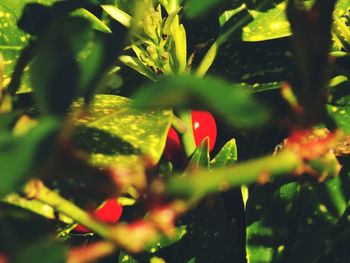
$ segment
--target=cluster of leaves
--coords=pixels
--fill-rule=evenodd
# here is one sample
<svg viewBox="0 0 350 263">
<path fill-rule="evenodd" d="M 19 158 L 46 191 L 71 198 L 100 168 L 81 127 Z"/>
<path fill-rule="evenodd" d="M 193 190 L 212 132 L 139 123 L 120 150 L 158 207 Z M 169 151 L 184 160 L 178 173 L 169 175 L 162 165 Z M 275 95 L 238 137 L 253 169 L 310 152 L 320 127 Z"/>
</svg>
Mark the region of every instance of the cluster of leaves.
<svg viewBox="0 0 350 263">
<path fill-rule="evenodd" d="M 89 262 L 111 254 L 100 262 L 246 262 L 349 262 L 350 255 L 345 244 L 350 240 L 349 208 L 350 186 L 349 145 L 346 133 L 350 132 L 349 61 L 350 53 L 349 0 L 329 1 L 284 1 L 144 0 L 64 0 L 0 0 L 0 51 L 2 55 L 0 81 L 0 262 Z M 181 139 L 189 159 L 184 171 L 172 166 L 163 154 L 169 128 L 175 121 L 185 125 L 190 109 L 203 109 L 211 111 L 219 121 L 218 143 L 211 158 L 207 139 L 196 149 L 189 148 L 192 133 L 188 126 Z M 106 198 L 118 198 L 124 209 L 120 224 L 110 227 L 89 216 L 88 211 L 97 208 Z M 77 223 L 84 224 L 96 234 L 83 235 L 73 232 Z M 281 150 L 272 155 L 276 145 L 289 135 Z M 237 142 L 241 160 L 267 156 L 237 164 Z"/>
</svg>

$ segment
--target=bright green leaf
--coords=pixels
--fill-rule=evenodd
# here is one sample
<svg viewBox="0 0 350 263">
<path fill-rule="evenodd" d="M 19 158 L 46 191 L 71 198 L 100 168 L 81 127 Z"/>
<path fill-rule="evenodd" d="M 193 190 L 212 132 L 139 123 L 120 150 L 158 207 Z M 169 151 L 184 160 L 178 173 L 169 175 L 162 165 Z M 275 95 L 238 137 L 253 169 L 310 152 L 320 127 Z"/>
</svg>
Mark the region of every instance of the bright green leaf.
<svg viewBox="0 0 350 263">
<path fill-rule="evenodd" d="M 76 124 L 79 128 L 74 133 L 73 137 L 76 145 L 90 153 L 90 160 L 93 165 L 105 167 L 114 164 L 120 164 L 131 163 L 138 160 L 140 154 L 148 156 L 153 163 L 157 163 L 162 155 L 165 146 L 166 136 L 172 120 L 172 112 L 168 110 L 156 111 L 143 111 L 137 110 L 132 107 L 132 100 L 118 96 L 108 95 L 96 95 L 91 103 L 89 114 L 76 120 Z M 83 106 L 83 101 L 75 102 L 72 109 L 73 111 L 81 110 Z"/>
<path fill-rule="evenodd" d="M 235 139 L 232 139 L 226 143 L 222 148 L 220 151 L 211 162 L 211 167 L 214 168 L 223 167 L 228 166 L 233 164 L 237 161 L 238 157 L 237 148 Z"/>
</svg>

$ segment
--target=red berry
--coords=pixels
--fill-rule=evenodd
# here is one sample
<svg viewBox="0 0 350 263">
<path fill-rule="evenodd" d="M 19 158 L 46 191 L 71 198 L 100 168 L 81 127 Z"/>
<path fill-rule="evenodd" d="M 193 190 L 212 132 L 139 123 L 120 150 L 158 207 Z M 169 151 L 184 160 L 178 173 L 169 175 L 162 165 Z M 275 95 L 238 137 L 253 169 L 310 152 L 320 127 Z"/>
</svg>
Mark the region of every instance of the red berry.
<svg viewBox="0 0 350 263">
<path fill-rule="evenodd" d="M 217 132 L 216 123 L 214 118 L 210 112 L 204 111 L 197 111 L 193 110 L 192 113 L 192 125 L 196 146 L 198 147 L 203 140 L 207 137 L 209 137 L 210 143 L 210 151 L 212 151 L 215 145 Z M 172 161 L 176 161 L 184 155 L 183 151 L 178 135 L 174 129 L 170 128 L 168 133 L 166 145 L 165 150 L 165 154 L 168 160 Z"/>
<path fill-rule="evenodd" d="M 197 111 L 193 110 L 192 113 L 192 124 L 194 136 L 197 148 L 203 140 L 207 137 L 209 137 L 210 143 L 210 151 L 212 151 L 215 145 L 217 133 L 217 129 L 215 120 L 211 113 L 207 111 Z"/>
<path fill-rule="evenodd" d="M 121 216 L 123 208 L 118 202 L 116 198 L 112 198 L 114 199 L 110 199 L 106 200 L 104 204 L 91 214 L 95 217 L 103 222 L 110 224 L 114 224 L 118 221 Z M 91 232 L 90 230 L 83 226 L 79 224 L 73 229 L 78 232 L 85 233 Z"/>
<path fill-rule="evenodd" d="M 178 135 L 175 130 L 171 127 L 169 130 L 167 137 L 166 145 L 165 150 L 165 155 L 169 161 L 173 161 L 179 159 L 179 157 L 183 155 L 184 154 L 182 150 L 182 148 Z"/>
</svg>

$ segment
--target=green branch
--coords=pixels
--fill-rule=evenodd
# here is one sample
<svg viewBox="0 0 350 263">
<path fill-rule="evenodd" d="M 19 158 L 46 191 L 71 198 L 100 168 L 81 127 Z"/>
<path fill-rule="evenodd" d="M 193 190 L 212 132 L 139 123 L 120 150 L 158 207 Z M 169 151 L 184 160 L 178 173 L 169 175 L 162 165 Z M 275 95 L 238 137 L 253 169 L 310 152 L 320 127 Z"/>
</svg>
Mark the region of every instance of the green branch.
<svg viewBox="0 0 350 263">
<path fill-rule="evenodd" d="M 167 182 L 165 190 L 168 194 L 175 196 L 182 196 L 188 198 L 200 198 L 206 195 L 235 187 L 239 187 L 243 184 L 248 184 L 265 180 L 274 177 L 292 173 L 304 164 L 298 154 L 290 150 L 284 150 L 273 156 L 269 156 L 250 161 L 228 168 L 223 168 L 215 169 L 215 174 L 213 171 L 201 170 L 194 171 L 188 176 L 173 177 Z"/>
<path fill-rule="evenodd" d="M 88 213 L 50 189 L 43 185 L 41 181 L 37 180 L 33 180 L 28 183 L 24 190 L 27 197 L 38 200 L 53 207 L 57 211 L 71 218 L 75 221 L 80 223 L 85 226 L 92 231 L 104 238 L 111 240 L 113 240 L 109 227 L 103 223 L 95 219 Z"/>
<path fill-rule="evenodd" d="M 191 110 L 181 110 L 183 111 L 179 111 L 178 115 L 180 120 L 185 124 L 187 128 L 185 132 L 181 135 L 181 142 L 183 146 L 186 156 L 189 157 L 192 155 L 196 148 L 196 145 L 192 127 L 192 114 Z"/>
</svg>

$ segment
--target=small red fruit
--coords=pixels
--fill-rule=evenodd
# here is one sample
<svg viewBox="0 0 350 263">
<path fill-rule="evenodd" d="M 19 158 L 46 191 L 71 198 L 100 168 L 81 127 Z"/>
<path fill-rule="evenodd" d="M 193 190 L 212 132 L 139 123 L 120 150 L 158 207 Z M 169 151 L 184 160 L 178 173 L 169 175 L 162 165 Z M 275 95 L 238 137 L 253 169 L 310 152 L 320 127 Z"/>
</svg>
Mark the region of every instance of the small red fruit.
<svg viewBox="0 0 350 263">
<path fill-rule="evenodd" d="M 208 150 L 212 151 L 215 145 L 217 133 L 217 129 L 215 120 L 211 113 L 207 111 L 197 111 L 193 110 L 192 113 L 192 126 L 196 144 L 197 148 L 203 140 L 207 137 L 209 137 L 210 143 L 210 149 Z"/>
<path fill-rule="evenodd" d="M 211 113 L 207 111 L 200 111 L 192 110 L 192 127 L 195 141 L 197 148 L 203 140 L 207 137 L 209 137 L 210 143 L 210 151 L 212 151 L 215 145 L 217 132 L 217 129 L 215 120 Z M 166 145 L 165 150 L 165 154 L 168 160 L 177 162 L 176 161 L 182 158 L 181 156 L 184 156 L 183 150 L 177 132 L 172 128 L 170 128 L 168 133 Z"/>
<path fill-rule="evenodd" d="M 91 214 L 95 217 L 101 221 L 106 223 L 109 224 L 114 224 L 118 221 L 121 216 L 123 208 L 118 202 L 116 198 L 112 198 L 114 199 L 110 199 L 106 200 L 104 204 Z M 83 226 L 79 224 L 75 227 L 75 229 L 74 230 L 81 233 L 86 233 L 91 232 L 90 230 Z"/>
</svg>

